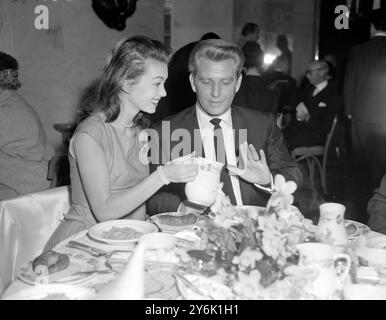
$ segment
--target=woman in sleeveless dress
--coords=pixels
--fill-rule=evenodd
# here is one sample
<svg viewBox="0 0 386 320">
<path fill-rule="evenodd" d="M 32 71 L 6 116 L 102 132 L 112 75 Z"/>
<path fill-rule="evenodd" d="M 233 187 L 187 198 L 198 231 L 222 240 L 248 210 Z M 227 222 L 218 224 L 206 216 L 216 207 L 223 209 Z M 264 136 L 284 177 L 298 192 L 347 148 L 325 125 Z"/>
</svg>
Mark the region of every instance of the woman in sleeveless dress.
<svg viewBox="0 0 386 320">
<path fill-rule="evenodd" d="M 154 113 L 160 99 L 166 95 L 164 86 L 168 73 L 167 65 L 171 51 L 160 42 L 141 36 L 134 36 L 116 44 L 109 56 L 108 61 L 96 91 L 81 108 L 89 116 L 78 125 L 70 141 L 69 150 L 72 202 L 71 208 L 49 240 L 44 251 L 48 250 L 64 239 L 99 222 L 115 219 L 127 218 L 145 220 L 145 201 L 165 184 L 186 182 L 194 180 L 198 171 L 197 165 L 172 162 L 161 166 L 149 176 L 147 157 L 147 136 L 146 131 L 147 123 L 143 115 Z"/>
</svg>

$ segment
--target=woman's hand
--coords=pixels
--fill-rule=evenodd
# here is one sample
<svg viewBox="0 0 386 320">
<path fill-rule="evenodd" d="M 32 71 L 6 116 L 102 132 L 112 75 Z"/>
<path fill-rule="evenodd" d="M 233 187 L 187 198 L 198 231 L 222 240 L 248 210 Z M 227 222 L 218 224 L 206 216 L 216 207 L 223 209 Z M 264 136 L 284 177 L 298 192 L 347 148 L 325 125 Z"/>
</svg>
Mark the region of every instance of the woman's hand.
<svg viewBox="0 0 386 320">
<path fill-rule="evenodd" d="M 240 155 L 240 163 L 239 167 L 231 166 L 227 166 L 230 175 L 237 175 L 248 182 L 263 185 L 269 184 L 271 181 L 271 174 L 267 164 L 265 154 L 263 150 L 260 150 L 260 157 L 253 145 L 246 142 L 241 144 L 239 149 Z"/>
<path fill-rule="evenodd" d="M 194 164 L 192 160 L 194 156 L 194 151 L 192 154 L 178 158 L 177 158 L 170 162 L 162 166 L 162 170 L 164 174 L 168 181 L 176 183 L 180 183 L 194 181 L 198 173 L 198 164 Z"/>
</svg>

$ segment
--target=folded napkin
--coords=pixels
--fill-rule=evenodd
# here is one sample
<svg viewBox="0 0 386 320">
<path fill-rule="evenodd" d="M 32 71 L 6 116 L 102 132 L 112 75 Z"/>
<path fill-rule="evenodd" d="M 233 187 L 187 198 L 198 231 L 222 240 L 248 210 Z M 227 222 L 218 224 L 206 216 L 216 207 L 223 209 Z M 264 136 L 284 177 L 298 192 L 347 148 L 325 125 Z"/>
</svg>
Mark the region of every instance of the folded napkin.
<svg viewBox="0 0 386 320">
<path fill-rule="evenodd" d="M 145 298 L 145 258 L 145 244 L 139 243 L 127 265 L 119 276 L 112 282 L 101 289 L 96 296 L 96 300 L 141 300 Z"/>
</svg>

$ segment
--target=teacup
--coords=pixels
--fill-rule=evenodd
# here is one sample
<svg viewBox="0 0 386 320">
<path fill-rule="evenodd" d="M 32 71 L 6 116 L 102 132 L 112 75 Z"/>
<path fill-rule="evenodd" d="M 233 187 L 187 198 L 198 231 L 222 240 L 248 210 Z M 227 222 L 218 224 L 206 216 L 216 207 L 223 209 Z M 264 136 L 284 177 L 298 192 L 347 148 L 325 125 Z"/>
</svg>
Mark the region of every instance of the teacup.
<svg viewBox="0 0 386 320">
<path fill-rule="evenodd" d="M 296 245 L 299 252 L 299 261 L 298 265 L 302 268 L 307 269 L 314 269 L 318 271 L 318 275 L 313 281 L 311 286 L 310 293 L 319 298 L 324 299 L 332 298 L 338 290 L 342 290 L 347 276 L 351 266 L 351 259 L 349 255 L 342 253 L 334 254 L 335 250 L 333 246 L 321 243 L 304 243 Z M 346 262 L 343 265 L 337 262 L 342 259 Z"/>
<path fill-rule="evenodd" d="M 191 202 L 208 207 L 212 205 L 216 200 L 218 189 L 220 182 L 221 170 L 224 165 L 223 163 L 210 161 L 209 159 L 199 157 L 192 159 L 193 163 L 198 163 L 198 173 L 194 181 L 186 183 L 185 190 L 186 195 L 188 200 Z"/>
</svg>

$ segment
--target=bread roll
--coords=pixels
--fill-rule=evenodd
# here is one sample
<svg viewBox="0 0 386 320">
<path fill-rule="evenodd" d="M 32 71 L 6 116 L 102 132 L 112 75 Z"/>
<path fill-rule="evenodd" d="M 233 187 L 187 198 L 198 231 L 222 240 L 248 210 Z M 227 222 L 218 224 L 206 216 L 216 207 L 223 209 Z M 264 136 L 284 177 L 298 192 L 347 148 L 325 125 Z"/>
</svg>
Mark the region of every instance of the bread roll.
<svg viewBox="0 0 386 320">
<path fill-rule="evenodd" d="M 52 250 L 50 250 L 43 253 L 33 260 L 32 265 L 33 271 L 36 272 L 40 265 L 41 266 L 45 267 L 48 269 L 48 273 L 50 274 L 66 269 L 69 265 L 70 261 L 69 257 L 65 254 L 58 253 Z"/>
<path fill-rule="evenodd" d="M 179 216 L 169 215 L 162 215 L 158 217 L 158 220 L 161 224 L 173 226 L 178 226 L 191 225 L 197 222 L 197 216 L 191 213 Z"/>
</svg>

